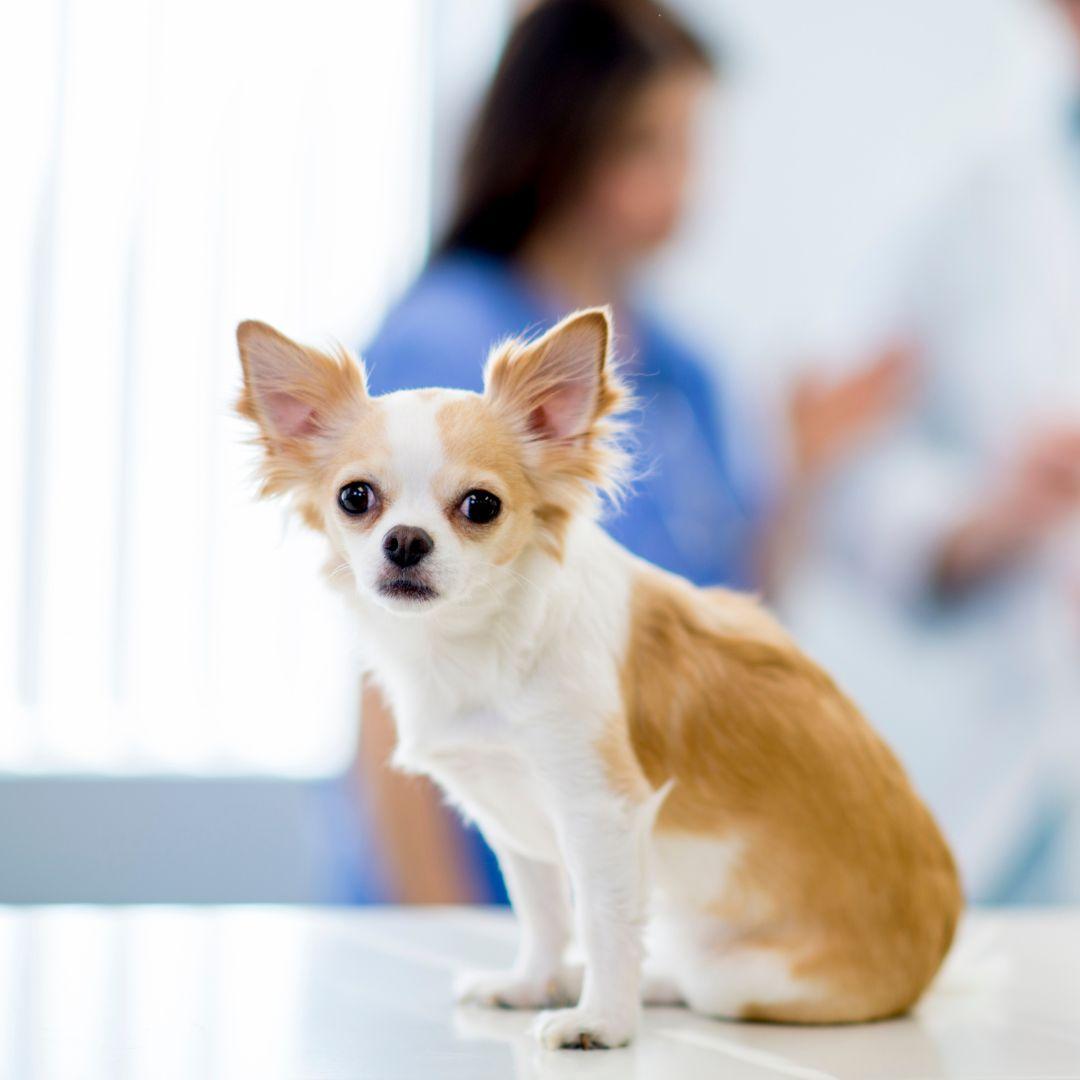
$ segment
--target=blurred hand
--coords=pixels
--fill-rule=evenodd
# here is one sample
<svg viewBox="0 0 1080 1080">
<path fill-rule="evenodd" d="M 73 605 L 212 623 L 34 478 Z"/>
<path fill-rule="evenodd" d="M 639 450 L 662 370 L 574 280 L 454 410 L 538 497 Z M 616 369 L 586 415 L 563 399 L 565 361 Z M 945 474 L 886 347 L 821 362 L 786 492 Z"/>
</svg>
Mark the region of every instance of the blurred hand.
<svg viewBox="0 0 1080 1080">
<path fill-rule="evenodd" d="M 942 545 L 937 568 L 937 585 L 946 593 L 965 589 L 1007 568 L 1080 512 L 1080 423 L 1049 428 L 1030 437 L 1021 447 L 1012 466 L 980 506 L 953 530 Z"/>
<path fill-rule="evenodd" d="M 915 351 L 910 345 L 895 342 L 872 355 L 851 374 L 830 380 L 810 373 L 796 380 L 786 405 L 794 459 L 791 480 L 784 497 L 763 528 L 758 551 L 757 578 L 765 595 L 775 595 L 805 539 L 805 516 L 812 505 L 817 481 L 857 451 L 864 440 L 900 412 L 910 397 L 916 370 Z"/>
<path fill-rule="evenodd" d="M 866 438 L 898 413 L 910 398 L 916 367 L 915 350 L 909 343 L 893 342 L 866 360 L 854 373 L 830 381 L 813 374 L 803 375 L 794 385 L 788 404 L 788 414 L 793 443 L 797 481 L 813 481 L 852 455 Z"/>
</svg>

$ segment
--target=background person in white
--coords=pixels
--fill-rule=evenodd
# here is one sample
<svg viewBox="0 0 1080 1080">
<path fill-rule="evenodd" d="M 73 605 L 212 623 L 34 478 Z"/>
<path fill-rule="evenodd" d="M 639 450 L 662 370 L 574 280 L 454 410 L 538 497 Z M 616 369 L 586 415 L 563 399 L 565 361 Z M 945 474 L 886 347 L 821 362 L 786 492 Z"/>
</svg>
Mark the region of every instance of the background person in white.
<svg viewBox="0 0 1080 1080">
<path fill-rule="evenodd" d="M 921 368 L 913 408 L 834 489 L 824 518 L 823 559 L 788 596 L 792 614 L 827 663 L 834 656 L 853 691 L 905 759 L 955 843 L 970 894 L 981 899 L 1060 898 L 1080 893 L 1076 820 L 1080 779 L 1080 601 L 1076 585 L 1080 547 L 1080 76 L 1045 115 L 975 169 L 932 220 L 911 271 L 905 328 L 919 345 Z M 1071 40 L 1080 70 L 1080 1 L 1055 0 L 1062 36 Z"/>
</svg>

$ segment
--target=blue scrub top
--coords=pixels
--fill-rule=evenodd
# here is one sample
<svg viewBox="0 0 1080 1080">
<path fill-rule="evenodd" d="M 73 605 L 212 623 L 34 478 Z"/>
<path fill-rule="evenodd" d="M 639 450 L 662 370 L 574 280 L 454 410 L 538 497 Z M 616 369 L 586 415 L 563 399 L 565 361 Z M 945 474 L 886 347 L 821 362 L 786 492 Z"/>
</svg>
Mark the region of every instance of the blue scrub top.
<svg viewBox="0 0 1080 1080">
<path fill-rule="evenodd" d="M 737 482 L 726 451 L 715 388 L 696 356 L 655 320 L 631 308 L 617 326 L 616 357 L 639 405 L 632 418 L 635 481 L 624 506 L 606 513 L 603 524 L 618 541 L 640 556 L 702 585 L 752 586 L 752 524 L 760 517 L 763 498 L 745 482 Z M 454 253 L 435 260 L 388 315 L 372 342 L 363 350 L 373 394 L 435 385 L 481 391 L 483 364 L 491 347 L 508 336 L 538 335 L 567 313 L 567 309 L 535 290 L 509 264 L 494 258 Z"/>
<path fill-rule="evenodd" d="M 701 584 L 752 585 L 752 525 L 760 517 L 764 499 L 746 483 L 736 483 L 725 446 L 716 391 L 698 358 L 653 319 L 631 307 L 617 327 L 616 357 L 639 406 L 632 418 L 636 478 L 623 507 L 606 515 L 603 525 L 622 544 L 641 557 Z M 372 342 L 362 350 L 372 394 L 434 386 L 482 391 L 482 367 L 491 347 L 508 336 L 539 335 L 567 313 L 567 307 L 539 293 L 510 264 L 494 258 L 462 253 L 435 259 L 387 316 Z M 465 837 L 465 851 L 491 902 L 507 901 L 496 861 L 474 828 Z M 366 884 L 352 895 L 359 902 L 392 900 L 380 886 L 377 865 L 368 865 L 362 876 Z"/>
</svg>

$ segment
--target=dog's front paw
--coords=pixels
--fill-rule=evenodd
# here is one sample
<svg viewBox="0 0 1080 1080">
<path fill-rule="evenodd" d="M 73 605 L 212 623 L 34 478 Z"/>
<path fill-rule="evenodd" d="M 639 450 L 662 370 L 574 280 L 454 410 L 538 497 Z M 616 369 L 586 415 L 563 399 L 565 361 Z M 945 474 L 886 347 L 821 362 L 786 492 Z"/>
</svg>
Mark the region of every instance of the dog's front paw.
<svg viewBox="0 0 1080 1080">
<path fill-rule="evenodd" d="M 587 1050 L 620 1047 L 630 1042 L 635 1032 L 637 1018 L 635 1012 L 625 1015 L 575 1007 L 541 1014 L 536 1020 L 533 1031 L 543 1046 L 549 1049 L 572 1048 Z"/>
<path fill-rule="evenodd" d="M 569 968 L 552 975 L 525 974 L 515 971 L 483 972 L 464 972 L 455 981 L 455 997 L 459 1003 L 518 1009 L 536 1009 L 568 1004 L 576 1000 L 580 990 L 580 975 Z"/>
</svg>

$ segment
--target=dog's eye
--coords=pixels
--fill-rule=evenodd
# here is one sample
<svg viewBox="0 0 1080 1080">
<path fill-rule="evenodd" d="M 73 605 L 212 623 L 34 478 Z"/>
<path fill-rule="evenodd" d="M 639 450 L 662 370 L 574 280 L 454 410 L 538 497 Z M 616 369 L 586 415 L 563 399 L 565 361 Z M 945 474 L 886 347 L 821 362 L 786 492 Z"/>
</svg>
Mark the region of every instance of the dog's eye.
<svg viewBox="0 0 1080 1080">
<path fill-rule="evenodd" d="M 473 490 L 466 495 L 459 507 L 460 512 L 470 521 L 477 524 L 486 524 L 494 520 L 498 515 L 501 509 L 501 503 L 498 497 L 488 491 L 480 490 Z"/>
<path fill-rule="evenodd" d="M 367 512 L 375 503 L 374 493 L 368 483 L 358 481 L 347 484 L 341 488 L 338 494 L 338 502 L 345 513 L 354 516 L 358 516 Z"/>
</svg>

